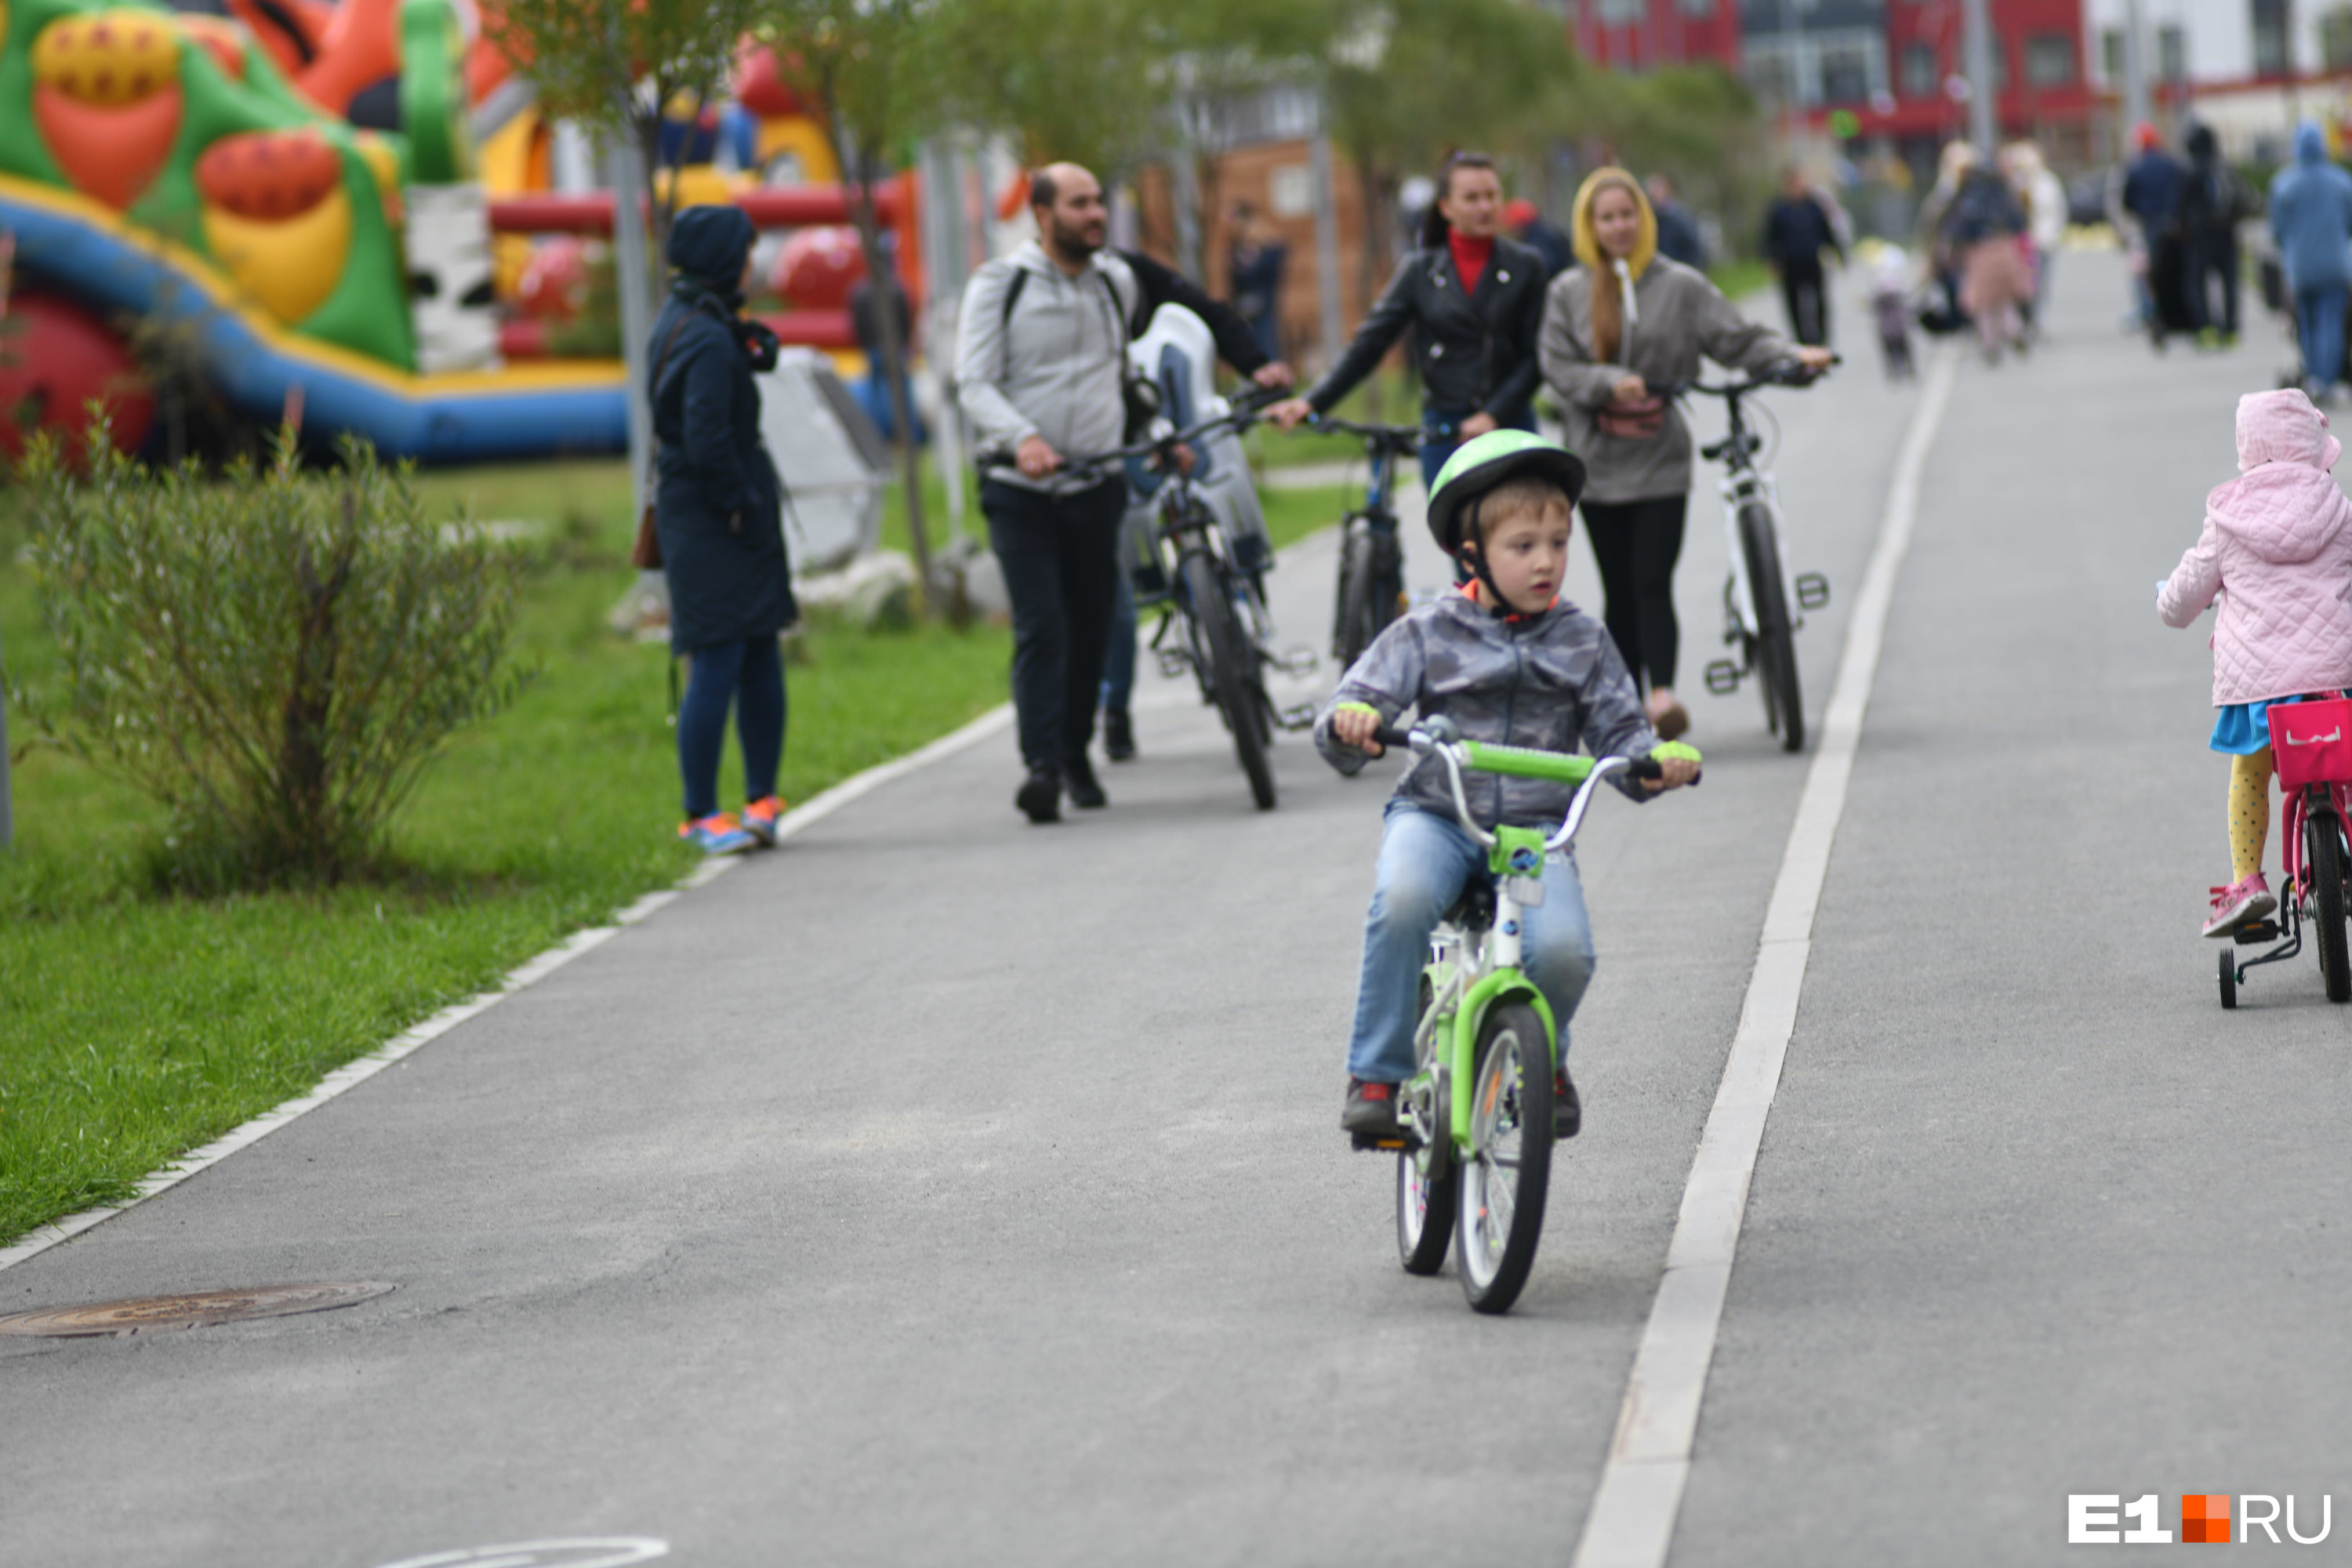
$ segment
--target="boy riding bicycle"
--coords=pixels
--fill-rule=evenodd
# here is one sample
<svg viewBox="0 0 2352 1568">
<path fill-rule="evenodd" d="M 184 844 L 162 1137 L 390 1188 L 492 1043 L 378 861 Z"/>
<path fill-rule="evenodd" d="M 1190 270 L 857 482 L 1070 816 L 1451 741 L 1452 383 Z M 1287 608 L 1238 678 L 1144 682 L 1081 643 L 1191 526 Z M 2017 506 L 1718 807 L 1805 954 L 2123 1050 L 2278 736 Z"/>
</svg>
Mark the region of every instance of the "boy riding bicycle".
<svg viewBox="0 0 2352 1568">
<path fill-rule="evenodd" d="M 1470 571 L 1465 584 L 1390 625 L 1343 678 L 1314 731 L 1318 748 L 1335 769 L 1351 775 L 1383 750 L 1373 733 L 1408 708 L 1453 720 L 1465 739 L 1560 752 L 1584 744 L 1596 755 L 1658 756 L 1664 777 L 1619 789 L 1636 801 L 1696 776 L 1696 753 L 1680 745 L 1661 746 L 1627 667 L 1599 621 L 1557 596 L 1566 564 L 1571 510 L 1583 487 L 1584 465 L 1563 448 L 1533 435 L 1507 429 L 1466 442 L 1446 463 L 1430 499 L 1427 521 L 1441 546 Z M 1412 1075 L 1418 981 L 1434 927 L 1474 877 L 1486 874 L 1486 854 L 1457 822 L 1445 769 L 1432 756 L 1407 772 L 1389 803 L 1366 932 L 1341 1127 L 1360 1138 L 1398 1136 L 1396 1086 Z M 1563 850 L 1546 859 L 1542 900 L 1524 910 L 1525 968 L 1553 1009 L 1565 1061 L 1568 1022 L 1590 981 L 1595 956 L 1575 864 Z M 1549 826 L 1559 823 L 1573 791 L 1559 783 L 1494 774 L 1477 780 L 1468 802 L 1481 826 Z M 1563 1067 L 1555 1082 L 1554 1135 L 1575 1135 L 1580 1106 Z"/>
</svg>

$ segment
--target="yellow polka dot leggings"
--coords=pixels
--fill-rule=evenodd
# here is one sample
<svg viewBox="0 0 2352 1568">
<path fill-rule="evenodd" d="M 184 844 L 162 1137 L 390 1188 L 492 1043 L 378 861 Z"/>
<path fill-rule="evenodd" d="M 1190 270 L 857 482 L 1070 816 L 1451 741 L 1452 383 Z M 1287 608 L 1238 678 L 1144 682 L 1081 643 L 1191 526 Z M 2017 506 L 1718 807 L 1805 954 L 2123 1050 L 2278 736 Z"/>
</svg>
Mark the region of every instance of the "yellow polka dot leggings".
<svg viewBox="0 0 2352 1568">
<path fill-rule="evenodd" d="M 2240 882 L 2260 872 L 2271 819 L 2270 786 L 2273 774 L 2273 752 L 2267 746 L 2256 752 L 2232 757 L 2228 801 L 2229 826 L 2234 879 Z"/>
</svg>

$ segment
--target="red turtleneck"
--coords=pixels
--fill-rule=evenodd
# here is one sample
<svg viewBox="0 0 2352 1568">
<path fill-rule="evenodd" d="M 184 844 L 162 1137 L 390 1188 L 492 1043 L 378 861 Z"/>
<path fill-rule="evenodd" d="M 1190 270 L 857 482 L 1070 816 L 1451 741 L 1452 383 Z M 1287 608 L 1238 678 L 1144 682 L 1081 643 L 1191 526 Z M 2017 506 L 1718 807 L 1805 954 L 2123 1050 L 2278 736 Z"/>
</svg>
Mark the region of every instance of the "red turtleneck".
<svg viewBox="0 0 2352 1568">
<path fill-rule="evenodd" d="M 1466 237 L 1458 230 L 1448 229 L 1448 245 L 1465 294 L 1474 294 L 1493 253 L 1494 242 L 1491 237 L 1476 238 Z"/>
</svg>

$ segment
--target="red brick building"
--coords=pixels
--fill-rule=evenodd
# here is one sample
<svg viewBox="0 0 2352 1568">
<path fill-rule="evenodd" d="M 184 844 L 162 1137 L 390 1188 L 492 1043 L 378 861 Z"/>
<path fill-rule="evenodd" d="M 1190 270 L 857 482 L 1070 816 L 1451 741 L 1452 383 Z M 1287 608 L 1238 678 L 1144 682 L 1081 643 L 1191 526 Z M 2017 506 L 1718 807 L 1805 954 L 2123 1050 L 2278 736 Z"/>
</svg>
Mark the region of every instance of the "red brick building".
<svg viewBox="0 0 2352 1568">
<path fill-rule="evenodd" d="M 1711 61 L 1737 73 L 1741 64 L 1741 23 L 1738 0 L 1570 0 L 1568 13 L 1570 32 L 1582 56 L 1611 70 L 1633 71 Z"/>
</svg>

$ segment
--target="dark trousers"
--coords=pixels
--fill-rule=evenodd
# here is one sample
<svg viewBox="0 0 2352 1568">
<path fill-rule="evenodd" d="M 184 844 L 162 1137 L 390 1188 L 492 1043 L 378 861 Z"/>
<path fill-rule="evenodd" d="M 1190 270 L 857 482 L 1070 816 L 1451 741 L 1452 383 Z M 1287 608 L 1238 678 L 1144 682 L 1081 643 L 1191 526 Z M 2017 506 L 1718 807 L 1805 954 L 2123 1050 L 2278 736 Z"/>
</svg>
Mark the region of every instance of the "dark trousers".
<svg viewBox="0 0 2352 1568">
<path fill-rule="evenodd" d="M 1126 505 L 1126 481 L 1116 477 L 1089 490 L 1057 498 L 992 479 L 982 484 L 981 503 L 1011 600 L 1014 638 L 1012 680 L 1021 752 L 1030 768 L 1051 768 L 1084 756 L 1092 735 L 1117 589 L 1117 538 Z"/>
<path fill-rule="evenodd" d="M 2235 337 L 2240 328 L 2240 249 L 2234 234 L 2223 231 L 2196 236 L 2187 245 L 2188 287 L 2191 313 L 2199 329 L 2213 329 Z M 2218 282 L 2221 299 L 2216 302 L 2213 290 Z"/>
<path fill-rule="evenodd" d="M 767 636 L 744 641 L 722 643 L 691 650 L 689 674 L 677 724 L 687 819 L 698 820 L 718 811 L 718 778 L 730 708 L 734 710 L 744 762 L 747 802 L 756 802 L 774 793 L 785 731 L 786 693 L 776 637 Z"/>
<path fill-rule="evenodd" d="M 1673 577 L 1685 533 L 1687 495 L 1673 495 L 1618 503 L 1583 502 L 1581 508 L 1604 587 L 1604 625 L 1638 683 L 1645 675 L 1650 688 L 1673 686 L 1678 655 L 1678 626 L 1673 599 Z"/>
<path fill-rule="evenodd" d="M 1792 334 L 1801 345 L 1826 346 L 1829 332 L 1828 302 L 1823 268 L 1818 260 L 1784 262 L 1780 269 L 1780 282 Z"/>
</svg>

